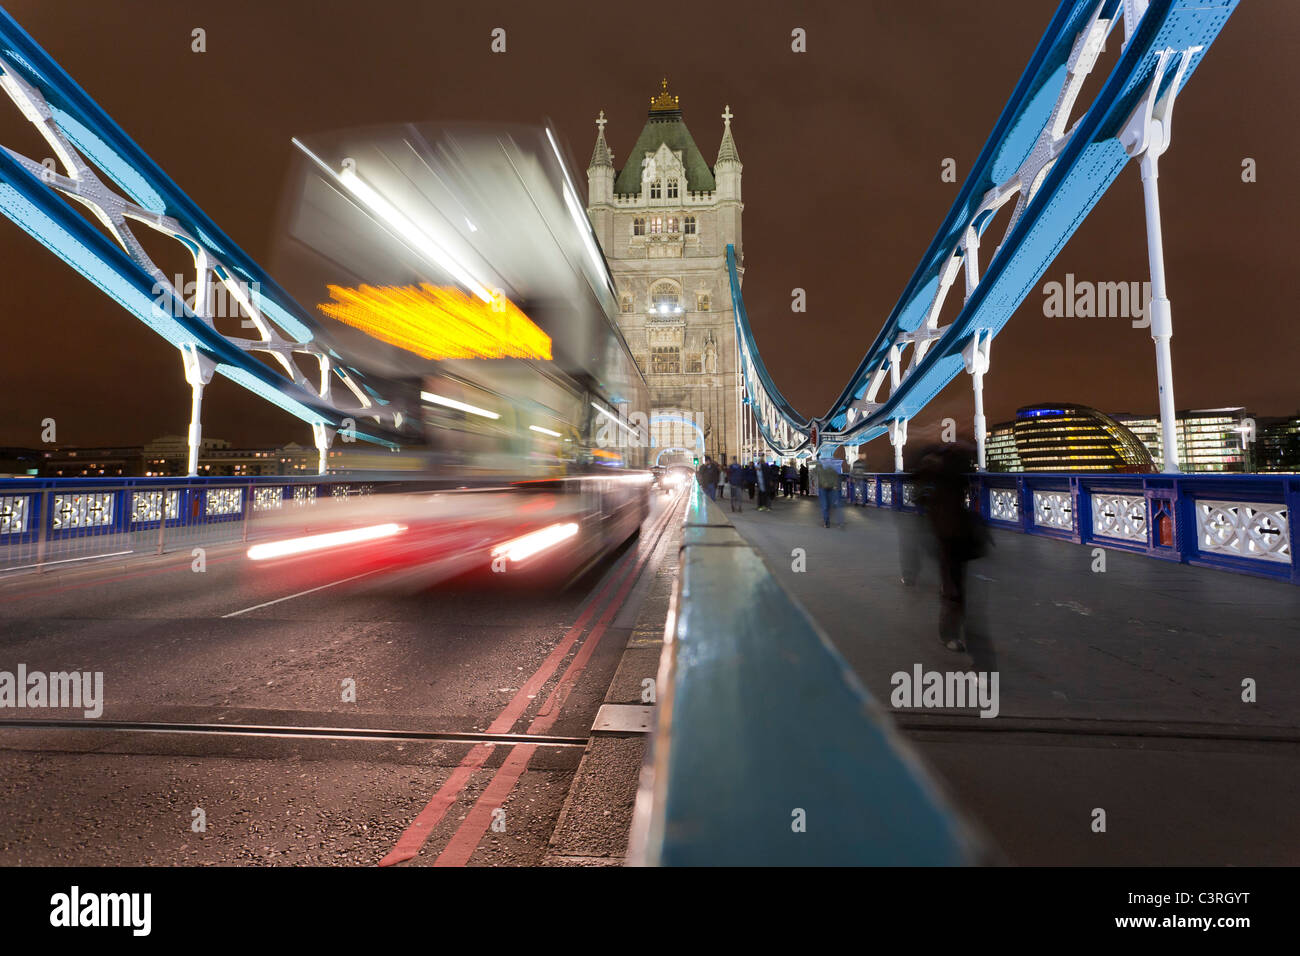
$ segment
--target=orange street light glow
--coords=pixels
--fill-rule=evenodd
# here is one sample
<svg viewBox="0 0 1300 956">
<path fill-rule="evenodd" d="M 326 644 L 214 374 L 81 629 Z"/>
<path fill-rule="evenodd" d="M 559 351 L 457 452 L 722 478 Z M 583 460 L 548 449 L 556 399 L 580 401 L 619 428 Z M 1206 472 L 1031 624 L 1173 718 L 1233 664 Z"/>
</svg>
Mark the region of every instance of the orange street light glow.
<svg viewBox="0 0 1300 956">
<path fill-rule="evenodd" d="M 335 285 L 327 286 L 333 301 L 317 305 L 318 310 L 373 337 L 430 360 L 473 358 L 525 358 L 551 360 L 553 341 L 516 306 L 500 295 L 490 304 L 454 288 L 442 288 L 423 283 L 418 286 L 399 286 L 346 288 Z"/>
</svg>

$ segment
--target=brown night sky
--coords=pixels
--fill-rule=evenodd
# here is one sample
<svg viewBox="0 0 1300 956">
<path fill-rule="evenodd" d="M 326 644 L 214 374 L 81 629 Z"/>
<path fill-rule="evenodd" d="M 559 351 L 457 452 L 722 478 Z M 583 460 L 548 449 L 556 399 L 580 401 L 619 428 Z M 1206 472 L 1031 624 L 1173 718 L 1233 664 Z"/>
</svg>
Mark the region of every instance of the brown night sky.
<svg viewBox="0 0 1300 956">
<path fill-rule="evenodd" d="M 248 253 L 272 266 L 277 207 L 295 133 L 413 120 L 553 121 L 566 138 L 582 183 L 600 108 L 620 167 L 642 125 L 649 96 L 666 73 L 706 159 L 714 160 L 728 102 L 744 170 L 745 299 L 760 347 L 779 388 L 805 414 L 821 414 L 837 395 L 894 304 L 959 189 L 939 178 L 942 159 L 954 157 L 960 178 L 973 162 L 1056 6 L 1048 0 L 867 0 L 861 3 L 445 4 L 423 0 L 225 0 L 221 3 L 160 0 L 5 0 L 6 8 Z M 1292 295 L 1299 67 L 1300 2 L 1244 0 L 1177 103 L 1172 146 L 1160 163 L 1178 407 L 1246 405 L 1262 416 L 1297 411 L 1297 329 Z M 186 428 L 189 399 L 177 353 L 5 219 L 0 221 L 0 319 L 6 345 L 0 353 L 0 444 L 39 446 L 41 418 L 57 418 L 60 444 L 138 443 Z M 1008 419 L 1018 406 L 1044 400 L 1078 401 L 1112 411 L 1155 411 L 1154 351 L 1148 334 L 1123 319 L 1044 318 L 1037 291 L 995 342 L 985 396 L 990 423 Z M 1044 277 L 1113 281 L 1148 279 L 1140 179 L 1131 163 Z M 309 443 L 309 428 L 218 377 L 205 395 L 205 434 L 243 444 Z M 969 427 L 972 394 L 963 375 L 911 424 L 912 441 L 935 436 L 945 415 Z M 0 142 L 38 159 L 49 152 L 0 98 Z M 508 30 L 508 53 L 490 53 L 490 30 Z M 789 312 L 793 287 L 807 289 L 808 313 Z M 807 30 L 808 53 L 791 53 L 790 31 Z M 883 439 L 872 444 L 870 461 L 885 467 L 890 449 Z M 207 30 L 207 53 L 190 52 L 193 28 Z M 1258 182 L 1240 180 L 1244 157 L 1257 160 Z M 1108 69 L 1119 46 L 1120 26 L 1101 62 Z M 1095 74 L 1083 93 L 1087 101 L 1101 83 Z"/>
</svg>

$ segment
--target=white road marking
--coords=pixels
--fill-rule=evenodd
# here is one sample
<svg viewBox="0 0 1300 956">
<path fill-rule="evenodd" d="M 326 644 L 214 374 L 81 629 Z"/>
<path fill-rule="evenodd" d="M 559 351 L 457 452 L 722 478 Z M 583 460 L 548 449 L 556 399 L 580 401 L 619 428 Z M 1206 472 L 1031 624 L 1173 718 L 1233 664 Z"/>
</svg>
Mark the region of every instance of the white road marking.
<svg viewBox="0 0 1300 956">
<path fill-rule="evenodd" d="M 229 618 L 241 615 L 245 613 L 270 606 L 344 583 L 374 574 L 383 569 L 375 569 L 370 571 L 355 575 L 300 592 L 256 605 L 223 615 L 222 618 Z"/>
</svg>

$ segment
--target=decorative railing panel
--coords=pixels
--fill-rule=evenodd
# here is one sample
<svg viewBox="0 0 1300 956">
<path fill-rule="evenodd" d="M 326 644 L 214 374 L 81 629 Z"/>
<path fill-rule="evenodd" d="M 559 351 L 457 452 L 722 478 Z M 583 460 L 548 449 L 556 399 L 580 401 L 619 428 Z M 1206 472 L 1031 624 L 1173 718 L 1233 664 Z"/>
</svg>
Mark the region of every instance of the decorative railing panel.
<svg viewBox="0 0 1300 956">
<path fill-rule="evenodd" d="M 1300 582 L 1295 558 L 1297 533 L 1289 518 L 1300 501 L 1300 475 L 1178 474 L 1101 474 L 1035 473 L 1001 474 L 971 474 L 968 506 L 985 512 L 985 517 L 996 527 L 1141 553 L 1157 558 Z M 881 507 L 898 510 L 914 502 L 913 478 L 895 473 L 877 473 L 856 478 L 868 488 L 868 501 L 878 484 Z M 894 503 L 894 485 L 902 485 L 901 503 Z"/>
<path fill-rule="evenodd" d="M 1201 500 L 1196 502 L 1196 517 L 1199 547 L 1202 551 L 1235 557 L 1291 564 L 1289 517 L 1288 507 L 1280 503 Z"/>
<path fill-rule="evenodd" d="M 1145 543 L 1147 539 L 1147 506 L 1145 497 L 1104 493 L 1092 493 L 1093 535 Z"/>
</svg>

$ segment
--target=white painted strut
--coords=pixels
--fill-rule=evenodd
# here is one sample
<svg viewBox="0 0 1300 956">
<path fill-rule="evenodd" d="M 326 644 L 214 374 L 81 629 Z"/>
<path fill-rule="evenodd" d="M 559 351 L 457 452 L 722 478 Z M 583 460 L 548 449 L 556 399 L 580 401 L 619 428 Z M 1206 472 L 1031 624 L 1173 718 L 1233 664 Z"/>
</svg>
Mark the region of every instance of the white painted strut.
<svg viewBox="0 0 1300 956">
<path fill-rule="evenodd" d="M 889 440 L 894 449 L 895 467 L 895 472 L 900 474 L 903 470 L 903 451 L 907 435 L 907 419 L 893 419 L 890 424 L 889 431 Z"/>
<path fill-rule="evenodd" d="M 318 475 L 327 475 L 327 458 L 329 449 L 337 431 L 321 422 L 314 422 L 312 426 L 315 445 L 318 450 Z"/>
<path fill-rule="evenodd" d="M 188 455 L 187 476 L 196 477 L 202 438 L 201 415 L 203 388 L 210 382 L 215 369 L 215 362 L 199 351 L 194 343 L 187 343 L 181 346 L 186 381 L 190 384 L 192 393 L 191 417 L 188 435 Z"/>
<path fill-rule="evenodd" d="M 1172 315 L 1166 287 L 1158 187 L 1158 157 L 1169 147 L 1173 105 L 1192 56 L 1202 48 L 1197 46 L 1181 51 L 1166 49 L 1160 53 L 1149 88 L 1131 115 L 1119 137 L 1130 157 L 1141 157 L 1140 166 L 1144 192 L 1148 254 L 1151 274 L 1150 331 L 1155 344 L 1163 458 L 1162 472 L 1175 474 L 1180 470 L 1176 434 L 1176 412 L 1173 389 L 1170 341 L 1172 334 Z M 1180 57 L 1176 73 L 1162 95 L 1163 81 L 1170 61 L 1174 56 Z"/>
<path fill-rule="evenodd" d="M 971 373 L 974 396 L 974 429 L 976 441 L 977 455 L 976 470 L 982 472 L 986 470 L 986 433 L 987 429 L 983 401 L 983 378 L 990 366 L 992 331 L 978 328 L 962 353 L 967 373 Z"/>
</svg>

